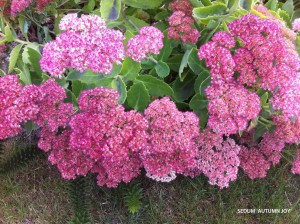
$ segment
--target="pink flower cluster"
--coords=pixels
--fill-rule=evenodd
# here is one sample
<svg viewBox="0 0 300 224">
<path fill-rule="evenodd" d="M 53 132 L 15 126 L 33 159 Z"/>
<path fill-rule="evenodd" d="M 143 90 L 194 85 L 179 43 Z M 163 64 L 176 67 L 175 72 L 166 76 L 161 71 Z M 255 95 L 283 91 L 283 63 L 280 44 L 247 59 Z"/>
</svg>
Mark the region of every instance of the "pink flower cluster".
<svg viewBox="0 0 300 224">
<path fill-rule="evenodd" d="M 246 89 L 246 88 L 239 84 L 233 82 L 222 85 L 212 85 L 206 88 L 205 92 L 209 101 L 208 109 L 210 116 L 208 122 L 208 126 L 216 132 L 220 134 L 230 135 L 231 134 L 236 134 L 240 130 L 246 130 L 248 123 L 248 121 L 257 117 L 260 111 L 260 99 L 257 94 Z"/>
<path fill-rule="evenodd" d="M 15 17 L 16 16 L 21 12 L 25 10 L 33 1 L 34 0 L 12 0 L 11 3 L 11 16 Z"/>
<path fill-rule="evenodd" d="M 293 163 L 292 169 L 292 173 L 295 174 L 300 174 L 300 149 L 298 149 L 296 153 L 295 159 Z"/>
<path fill-rule="evenodd" d="M 293 29 L 295 32 L 299 32 L 300 30 L 300 18 L 298 18 L 294 20 L 293 25 Z"/>
<path fill-rule="evenodd" d="M 138 62 L 139 62 L 147 58 L 148 54 L 159 54 L 161 49 L 163 48 L 163 40 L 164 36 L 162 32 L 158 29 L 152 26 L 144 26 L 146 27 L 142 27 L 139 31 L 139 34 L 135 36 L 128 41 L 127 46 L 126 55 L 130 57 L 134 60 Z"/>
<path fill-rule="evenodd" d="M 180 39 L 185 43 L 191 43 L 195 44 L 200 36 L 200 32 L 197 29 L 193 28 L 193 26 L 195 22 L 193 18 L 192 17 L 192 6 L 189 0 L 172 0 L 174 1 L 170 3 L 169 8 L 173 11 L 174 11 L 172 15 L 169 18 L 169 22 L 170 26 L 168 29 L 168 37 L 172 39 L 178 40 Z"/>
<path fill-rule="evenodd" d="M 122 42 L 125 38 L 121 32 L 111 29 L 105 28 L 105 23 L 99 16 L 93 15 L 82 15 L 79 19 L 76 14 L 67 14 L 61 21 L 59 25 L 60 29 L 64 30 L 64 32 L 58 35 L 55 40 L 46 44 L 43 50 L 43 53 L 40 62 L 42 70 L 55 77 L 61 78 L 65 71 L 70 68 L 73 68 L 81 72 L 89 69 L 93 71 L 105 74 L 109 74 L 113 68 L 113 63 L 120 64 L 122 59 L 124 58 L 124 46 Z"/>
<path fill-rule="evenodd" d="M 266 178 L 267 172 L 272 164 L 275 165 L 279 163 L 282 156 L 281 153 L 285 146 L 284 136 L 280 136 L 275 132 L 269 133 L 265 133 L 262 138 L 259 142 L 254 142 L 253 137 L 253 132 L 249 133 L 245 132 L 239 142 L 243 145 L 241 151 L 239 155 L 241 163 L 241 168 L 243 169 L 250 179 L 261 178 Z"/>
<path fill-rule="evenodd" d="M 10 112 L 13 112 L 13 115 L 17 113 L 14 102 L 18 99 L 19 95 L 22 90 L 22 86 L 18 81 L 17 75 L 5 75 L 7 76 L 0 77 L 0 138 L 1 140 L 11 136 L 13 136 L 21 132 L 21 128 L 19 124 L 14 118 L 10 116 Z"/>
<path fill-rule="evenodd" d="M 240 162 L 238 155 L 241 147 L 237 145 L 233 139 L 229 138 L 228 137 L 225 141 L 221 135 L 215 133 L 208 129 L 205 129 L 201 134 L 201 146 L 199 152 L 199 170 L 203 172 L 209 179 L 209 184 L 219 186 L 220 188 L 229 187 L 229 182 L 236 180 L 239 166 Z"/>
<path fill-rule="evenodd" d="M 197 167 L 198 149 L 196 140 L 199 136 L 199 119 L 194 113 L 188 112 L 180 112 L 176 107 L 175 103 L 165 96 L 164 98 L 153 101 L 145 111 L 145 116 L 149 123 L 149 138 L 147 147 L 144 147 L 141 152 L 141 157 L 143 164 L 148 176 L 156 180 L 163 181 L 169 181 L 175 178 L 175 174 L 183 174 Z"/>
<path fill-rule="evenodd" d="M 18 15 L 19 13 L 23 11 L 28 7 L 34 2 L 36 3 L 36 6 L 37 10 L 42 11 L 43 11 L 47 4 L 48 4 L 51 2 L 53 2 L 53 0 L 35 0 L 37 1 L 29 0 L 12 0 L 10 4 L 10 13 L 12 17 L 14 17 Z"/>
<path fill-rule="evenodd" d="M 281 26 L 269 19 L 262 19 L 255 15 L 249 14 L 229 23 L 228 26 L 231 34 L 235 37 L 240 39 L 243 45 L 244 46 L 235 51 L 234 57 L 235 67 L 235 71 L 239 72 L 238 82 L 258 88 L 263 88 L 267 90 L 273 91 L 279 88 L 284 88 L 286 84 L 290 83 L 297 76 L 297 72 L 300 64 L 298 55 L 287 45 L 287 40 L 283 37 L 283 33 Z"/>
<path fill-rule="evenodd" d="M 66 126 L 68 122 L 67 117 L 73 112 L 73 108 L 72 104 L 63 102 L 64 98 L 66 98 L 65 90 L 56 83 L 54 79 L 50 79 L 45 82 L 40 87 L 32 84 L 24 86 L 24 87 L 19 83 L 16 75 L 7 75 L 0 78 L 0 106 L 1 110 L 0 139 L 4 139 L 16 135 L 22 131 L 22 124 L 30 120 L 36 122 L 38 125 L 43 126 L 47 125 L 48 128 L 53 131 L 57 130 L 59 126 Z"/>
<path fill-rule="evenodd" d="M 199 59 L 205 59 L 206 65 L 210 67 L 211 83 L 214 84 L 222 84 L 226 82 L 231 82 L 235 79 L 233 79 L 235 64 L 232 56 L 230 50 L 232 48 L 235 46 L 235 41 L 233 37 L 228 33 L 224 31 L 220 31 L 213 36 L 212 40 L 201 46 L 198 52 Z"/>
</svg>

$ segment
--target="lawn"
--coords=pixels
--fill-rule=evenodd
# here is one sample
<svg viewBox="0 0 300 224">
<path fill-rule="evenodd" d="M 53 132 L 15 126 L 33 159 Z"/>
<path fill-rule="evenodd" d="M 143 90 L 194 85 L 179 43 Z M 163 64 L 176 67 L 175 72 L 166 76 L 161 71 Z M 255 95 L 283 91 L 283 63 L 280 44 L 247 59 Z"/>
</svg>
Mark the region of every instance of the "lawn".
<svg viewBox="0 0 300 224">
<path fill-rule="evenodd" d="M 293 224 L 300 223 L 300 176 L 290 174 L 290 165 L 285 157 L 278 167 L 272 167 L 266 178 L 251 181 L 240 171 L 237 182 L 231 183 L 230 188 L 221 190 L 208 184 L 207 179 L 203 176 L 192 179 L 179 176 L 176 180 L 170 183 L 163 183 L 155 182 L 142 176 L 132 182 L 133 184 L 140 183 L 140 187 L 143 191 L 141 210 L 133 214 L 128 211 L 123 196 L 129 187 L 123 183 L 116 189 L 99 188 L 93 178 L 88 178 L 89 188 L 91 192 L 91 200 L 90 205 L 93 223 L 168 223 L 172 224 L 191 223 L 285 223 Z M 55 167 L 50 165 L 45 156 L 41 156 L 17 172 L 1 176 L 0 183 L 0 223 L 8 224 L 21 223 L 49 223 L 58 224 L 68 223 L 72 216 L 72 207 L 69 201 L 67 186 L 67 181 L 63 180 Z M 259 213 L 258 209 L 280 209 L 280 213 L 276 213 L 277 210 L 266 210 Z M 289 213 L 281 213 L 281 209 L 290 209 Z M 254 214 L 252 210 L 245 209 L 257 209 Z"/>
</svg>

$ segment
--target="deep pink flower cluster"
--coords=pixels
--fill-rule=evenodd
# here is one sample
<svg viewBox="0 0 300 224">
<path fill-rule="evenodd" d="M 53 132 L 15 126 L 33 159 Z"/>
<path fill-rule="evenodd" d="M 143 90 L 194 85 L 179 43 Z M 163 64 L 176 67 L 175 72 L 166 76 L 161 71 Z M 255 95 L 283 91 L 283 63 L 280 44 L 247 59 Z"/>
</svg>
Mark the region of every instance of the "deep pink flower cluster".
<svg viewBox="0 0 300 224">
<path fill-rule="evenodd" d="M 285 146 L 285 136 L 280 136 L 275 132 L 269 133 L 265 133 L 260 141 L 261 142 L 254 142 L 253 137 L 252 138 L 254 132 L 249 133 L 245 132 L 239 142 L 243 145 L 241 151 L 239 155 L 241 163 L 241 167 L 249 177 L 250 179 L 261 178 L 266 177 L 268 171 L 271 165 L 271 164 L 275 165 L 279 163 L 282 156 L 281 153 Z"/>
<path fill-rule="evenodd" d="M 11 16 L 15 17 L 18 14 L 22 11 L 23 11 L 34 1 L 32 0 L 12 0 L 11 3 Z"/>
<path fill-rule="evenodd" d="M 46 6 L 50 3 L 54 1 L 52 0 L 36 0 L 36 6 L 37 10 L 42 11 L 43 11 Z"/>
<path fill-rule="evenodd" d="M 225 140 L 223 139 L 222 135 L 215 133 L 208 129 L 205 129 L 201 134 L 202 143 L 200 147 L 199 164 L 199 170 L 203 172 L 209 179 L 209 184 L 219 186 L 220 188 L 229 187 L 229 182 L 236 180 L 239 166 L 240 162 L 238 155 L 241 148 L 239 145 L 237 145 L 233 139 L 229 138 Z"/>
<path fill-rule="evenodd" d="M 291 170 L 293 174 L 300 174 L 300 149 L 298 149 L 296 153 L 295 160 L 293 162 L 292 170 Z"/>
<path fill-rule="evenodd" d="M 296 33 L 292 30 L 288 28 L 285 24 L 285 22 L 274 15 L 263 5 L 260 4 L 256 6 L 255 5 L 254 9 L 266 16 L 269 19 L 276 23 L 280 28 L 284 37 L 289 40 L 294 41 L 296 38 Z"/>
<path fill-rule="evenodd" d="M 67 98 L 64 88 L 59 85 L 54 79 L 49 79 L 39 87 L 43 95 L 42 100 L 39 101 L 37 105 L 39 109 L 39 112 L 36 117 L 37 118 L 31 119 L 40 126 L 45 126 L 46 124 L 48 128 L 52 131 L 56 131 L 60 127 L 66 127 L 69 121 L 71 115 L 74 111 L 72 103 L 63 103 L 64 99 Z"/>
<path fill-rule="evenodd" d="M 199 135 L 199 119 L 194 113 L 188 112 L 180 112 L 176 107 L 175 103 L 165 96 L 164 98 L 153 101 L 145 111 L 145 116 L 149 122 L 149 139 L 147 147 L 143 148 L 140 155 L 148 177 L 152 178 L 159 181 L 169 181 L 175 178 L 177 174 L 184 174 L 187 170 L 192 170 L 197 167 L 198 150 L 196 140 Z"/>
<path fill-rule="evenodd" d="M 39 143 L 38 147 L 45 151 L 50 151 L 48 159 L 53 165 L 57 165 L 59 171 L 64 179 L 75 179 L 77 175 L 81 175 L 85 176 L 92 168 L 95 164 L 94 160 L 87 156 L 80 150 L 69 147 L 69 142 L 71 130 L 67 129 L 58 134 L 57 131 L 53 131 L 49 130 L 47 126 L 41 130 Z"/>
<path fill-rule="evenodd" d="M 42 11 L 43 11 L 47 4 L 48 4 L 51 2 L 53 2 L 53 0 L 35 0 L 37 1 L 29 0 L 12 0 L 10 4 L 10 13 L 12 17 L 14 17 L 18 15 L 19 13 L 23 11 L 28 7 L 34 2 L 36 3 L 36 6 L 37 10 Z"/>
<path fill-rule="evenodd" d="M 174 0 L 174 1 L 170 3 L 169 8 L 173 11 L 174 11 L 172 15 L 169 18 L 169 22 L 170 26 L 168 29 L 168 37 L 172 39 L 178 40 L 182 39 L 183 43 L 193 43 L 195 44 L 200 36 L 200 32 L 197 29 L 193 28 L 193 26 L 195 22 L 192 16 L 192 8 L 193 10 L 191 3 L 187 0 Z"/>
<path fill-rule="evenodd" d="M 300 30 L 300 18 L 298 18 L 294 20 L 293 25 L 293 30 L 297 32 L 299 32 Z"/>
<path fill-rule="evenodd" d="M 260 178 L 264 178 L 267 174 L 267 170 L 269 170 L 270 166 L 270 164 L 264 156 L 258 149 L 254 148 L 252 148 L 242 147 L 239 155 L 240 159 L 240 165 L 241 167 L 248 176 L 251 179 Z"/>
<path fill-rule="evenodd" d="M 134 111 L 125 112 L 123 106 L 117 104 L 119 94 L 114 90 L 100 87 L 90 90 L 85 90 L 78 100 L 80 110 L 83 110 L 84 112 L 74 115 L 71 120 L 70 125 L 72 132 L 70 138 L 70 147 L 81 151 L 87 156 L 95 161 L 95 165 L 91 171 L 98 173 L 98 184 L 101 186 L 106 184 L 109 187 L 116 187 L 120 181 L 128 182 L 139 174 L 142 166 L 139 156 L 139 151 L 144 148 L 147 142 L 147 132 L 148 124 L 141 114 Z"/>
<path fill-rule="evenodd" d="M 206 65 L 210 67 L 211 83 L 214 84 L 222 84 L 225 82 L 230 82 L 234 80 L 233 78 L 234 72 L 235 64 L 230 51 L 230 48 L 233 48 L 235 45 L 235 41 L 233 37 L 229 34 L 223 31 L 220 31 L 213 36 L 212 40 L 201 46 L 198 52 L 199 59 L 205 59 Z"/>
<path fill-rule="evenodd" d="M 0 77 L 0 140 L 4 139 L 8 137 L 13 136 L 21 132 L 21 128 L 19 123 L 15 120 L 14 116 L 11 116 L 10 113 L 16 114 L 17 112 L 16 108 L 14 106 L 14 102 L 18 99 L 19 95 L 22 90 L 22 86 L 18 81 L 17 75 L 5 75 L 7 76 Z"/>
<path fill-rule="evenodd" d="M 109 74 L 113 68 L 113 63 L 119 64 L 124 57 L 124 48 L 123 41 L 125 37 L 120 31 L 106 28 L 105 23 L 99 16 L 93 15 L 82 15 L 79 19 L 76 14 L 69 14 L 60 21 L 59 28 L 65 31 L 58 35 L 54 41 L 46 44 L 43 50 L 43 54 L 40 62 L 42 70 L 51 74 L 52 76 L 60 78 L 66 70 L 66 69 L 73 68 L 81 72 L 89 69 L 93 71 L 105 74 Z"/>
<path fill-rule="evenodd" d="M 242 84 L 244 84 L 258 88 L 260 87 L 269 90 L 273 91 L 278 88 L 282 88 L 297 76 L 297 71 L 299 68 L 299 58 L 287 44 L 287 39 L 283 37 L 283 32 L 280 25 L 270 19 L 262 19 L 254 14 L 249 14 L 229 23 L 228 26 L 231 34 L 235 37 L 240 39 L 243 45 L 244 46 L 235 51 L 234 59 L 235 66 L 235 71 L 239 72 L 239 76 L 238 81 Z"/>
<path fill-rule="evenodd" d="M 139 31 L 139 34 L 135 36 L 128 41 L 127 46 L 126 55 L 130 57 L 134 60 L 139 62 L 147 58 L 148 54 L 159 54 L 161 49 L 163 48 L 163 40 L 164 36 L 162 32 L 158 29 L 156 27 L 150 26 L 144 26 L 146 27 L 142 27 Z"/>
<path fill-rule="evenodd" d="M 230 135 L 231 134 L 236 134 L 240 130 L 245 130 L 247 127 L 248 121 L 257 117 L 260 111 L 260 99 L 257 94 L 248 90 L 243 86 L 233 82 L 234 83 L 230 83 L 222 85 L 212 85 L 206 88 L 205 92 L 209 101 L 208 109 L 210 116 L 208 122 L 208 126 L 216 132 L 220 134 Z"/>
</svg>

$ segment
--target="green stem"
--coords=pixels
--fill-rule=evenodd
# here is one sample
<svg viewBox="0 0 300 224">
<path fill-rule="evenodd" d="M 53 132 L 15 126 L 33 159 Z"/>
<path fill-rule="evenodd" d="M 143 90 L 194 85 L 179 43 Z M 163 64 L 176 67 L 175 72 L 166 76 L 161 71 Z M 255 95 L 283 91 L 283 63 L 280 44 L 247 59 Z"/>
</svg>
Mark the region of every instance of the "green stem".
<svg viewBox="0 0 300 224">
<path fill-rule="evenodd" d="M 151 56 L 149 56 L 148 59 L 152 61 L 156 64 L 159 62 Z"/>
</svg>

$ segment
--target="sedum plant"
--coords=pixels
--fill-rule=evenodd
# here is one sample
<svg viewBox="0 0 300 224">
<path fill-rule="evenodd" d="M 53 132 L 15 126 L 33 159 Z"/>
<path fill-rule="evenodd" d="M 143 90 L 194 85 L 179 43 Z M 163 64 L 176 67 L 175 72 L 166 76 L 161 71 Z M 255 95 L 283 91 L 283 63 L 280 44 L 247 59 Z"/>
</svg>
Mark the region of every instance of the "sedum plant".
<svg viewBox="0 0 300 224">
<path fill-rule="evenodd" d="M 229 187 L 230 182 L 236 180 L 240 168 L 252 179 L 265 177 L 269 168 L 279 163 L 286 146 L 300 142 L 300 60 L 297 49 L 299 26 L 299 9 L 289 0 L 284 3 L 272 0 L 265 4 L 252 0 L 175 0 L 171 1 L 155 0 L 148 1 L 124 0 L 22 1 L 17 5 L 14 0 L 1 2 L 2 11 L 0 25 L 2 54 L 9 54 L 8 69 L 1 69 L 0 86 L 0 139 L 6 139 L 24 132 L 30 133 L 34 130 L 39 133 L 38 147 L 47 153 L 50 163 L 56 165 L 64 178 L 72 180 L 90 173 L 96 173 L 98 186 L 116 187 L 122 182 L 128 183 L 144 170 L 147 177 L 157 181 L 168 182 L 180 175 L 195 177 L 203 174 L 208 177 L 210 184 L 223 188 Z M 291 170 L 295 175 L 300 173 L 300 150 L 294 153 Z"/>
</svg>

